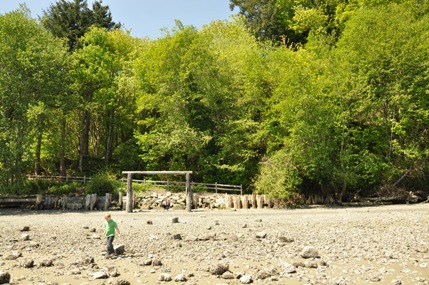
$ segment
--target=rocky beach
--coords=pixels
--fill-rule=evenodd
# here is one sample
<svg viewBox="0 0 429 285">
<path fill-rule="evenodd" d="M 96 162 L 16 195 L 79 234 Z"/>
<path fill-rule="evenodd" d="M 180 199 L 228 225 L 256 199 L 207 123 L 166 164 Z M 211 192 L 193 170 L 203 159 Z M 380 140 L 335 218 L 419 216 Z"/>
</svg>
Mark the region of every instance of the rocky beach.
<svg viewBox="0 0 429 285">
<path fill-rule="evenodd" d="M 429 284 L 429 204 L 359 207 L 313 207 L 292 210 L 278 209 L 197 210 L 190 212 L 183 210 L 137 210 L 131 214 L 121 211 L 111 211 L 112 217 L 118 224 L 121 232 L 114 242 L 118 254 L 110 258 L 105 255 L 105 239 L 103 235 L 103 221 L 104 211 L 34 211 L 14 209 L 0 209 L 0 284 L 123 284 L 220 284 L 415 284 L 420 285 Z"/>
</svg>

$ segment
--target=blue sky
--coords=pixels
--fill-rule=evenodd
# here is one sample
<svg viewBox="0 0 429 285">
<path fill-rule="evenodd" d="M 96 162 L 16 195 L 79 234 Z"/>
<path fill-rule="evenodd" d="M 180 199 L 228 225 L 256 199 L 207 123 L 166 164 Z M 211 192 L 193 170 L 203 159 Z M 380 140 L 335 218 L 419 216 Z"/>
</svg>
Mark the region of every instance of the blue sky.
<svg viewBox="0 0 429 285">
<path fill-rule="evenodd" d="M 131 35 L 135 37 L 147 37 L 154 39 L 164 36 L 161 30 L 165 28 L 170 29 L 175 26 L 175 19 L 179 20 L 185 25 L 192 25 L 199 29 L 204 25 L 216 20 L 228 20 L 231 14 L 236 14 L 229 9 L 229 0 L 103 0 L 102 3 L 109 6 L 113 17 L 113 21 L 123 23 L 126 29 L 131 29 Z M 43 10 L 46 10 L 51 4 L 56 2 L 56 0 L 0 0 L 0 14 L 4 14 L 19 8 L 19 3 L 25 3 L 31 11 L 33 19 L 43 14 Z M 90 7 L 92 7 L 93 0 L 87 0 Z"/>
</svg>

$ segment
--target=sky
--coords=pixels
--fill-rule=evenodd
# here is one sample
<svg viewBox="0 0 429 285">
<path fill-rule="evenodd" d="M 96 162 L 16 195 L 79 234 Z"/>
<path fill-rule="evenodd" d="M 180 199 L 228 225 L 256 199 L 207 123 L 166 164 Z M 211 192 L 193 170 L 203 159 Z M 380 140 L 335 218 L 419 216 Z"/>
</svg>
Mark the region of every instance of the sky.
<svg viewBox="0 0 429 285">
<path fill-rule="evenodd" d="M 121 22 L 127 30 L 131 30 L 131 36 L 141 38 L 148 37 L 152 39 L 156 39 L 164 36 L 162 29 L 171 30 L 175 25 L 175 20 L 180 20 L 184 26 L 192 25 L 198 29 L 214 20 L 229 20 L 231 14 L 237 14 L 229 9 L 229 0 L 102 0 L 103 5 L 109 5 L 114 22 Z M 31 12 L 32 18 L 37 18 L 43 14 L 43 10 L 47 10 L 51 4 L 55 4 L 56 0 L 0 0 L 0 14 L 4 14 L 11 11 L 18 9 L 21 4 L 25 3 Z M 93 0 L 87 0 L 89 7 L 92 7 Z"/>
</svg>

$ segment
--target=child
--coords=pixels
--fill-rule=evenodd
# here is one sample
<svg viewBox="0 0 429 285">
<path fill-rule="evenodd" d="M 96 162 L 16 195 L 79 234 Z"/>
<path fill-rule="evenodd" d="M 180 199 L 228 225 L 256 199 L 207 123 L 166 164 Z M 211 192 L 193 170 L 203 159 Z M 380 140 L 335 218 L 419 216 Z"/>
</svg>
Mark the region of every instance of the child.
<svg viewBox="0 0 429 285">
<path fill-rule="evenodd" d="M 166 198 L 164 208 L 166 209 L 164 210 L 169 210 L 171 203 L 169 199 L 170 198 Z"/>
<path fill-rule="evenodd" d="M 114 254 L 113 241 L 115 237 L 115 233 L 120 234 L 120 232 L 116 222 L 115 221 L 111 219 L 111 215 L 107 213 L 104 217 L 105 221 L 105 230 L 104 232 L 107 239 L 107 252 L 108 256 L 112 255 Z"/>
</svg>

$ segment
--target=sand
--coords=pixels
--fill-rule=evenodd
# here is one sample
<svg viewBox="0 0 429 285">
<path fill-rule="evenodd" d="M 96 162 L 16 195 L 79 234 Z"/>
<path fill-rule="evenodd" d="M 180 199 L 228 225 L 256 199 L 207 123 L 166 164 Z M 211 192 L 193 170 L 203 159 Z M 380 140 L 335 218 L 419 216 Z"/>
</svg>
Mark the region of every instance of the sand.
<svg viewBox="0 0 429 285">
<path fill-rule="evenodd" d="M 111 211 L 113 219 L 118 223 L 121 233 L 114 241 L 115 246 L 123 245 L 125 253 L 108 259 L 105 255 L 106 246 L 103 232 L 104 212 L 97 211 L 87 212 L 31 211 L 12 209 L 0 209 L 0 274 L 10 274 L 10 284 L 226 284 L 323 284 L 429 284 L 429 204 L 338 208 L 316 207 L 292 210 L 269 209 L 229 210 L 202 210 L 191 212 L 180 210 L 161 211 L 157 210 L 128 213 L 121 211 Z M 303 249 L 310 251 L 311 258 L 303 258 Z"/>
</svg>

